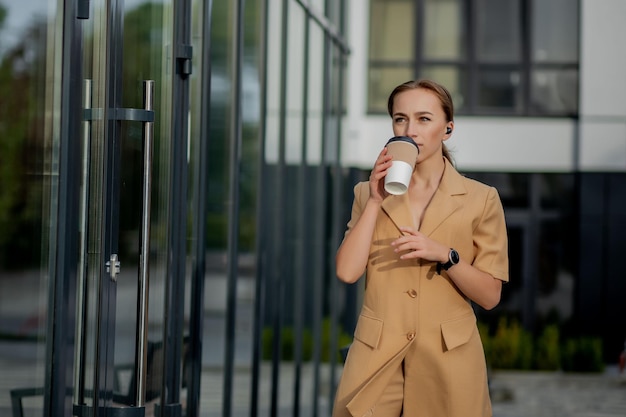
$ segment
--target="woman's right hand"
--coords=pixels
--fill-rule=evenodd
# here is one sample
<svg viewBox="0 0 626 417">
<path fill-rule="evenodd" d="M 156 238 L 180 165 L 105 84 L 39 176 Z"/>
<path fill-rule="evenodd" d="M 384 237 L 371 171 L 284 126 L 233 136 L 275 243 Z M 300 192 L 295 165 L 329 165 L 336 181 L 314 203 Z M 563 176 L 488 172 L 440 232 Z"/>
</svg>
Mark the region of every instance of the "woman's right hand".
<svg viewBox="0 0 626 417">
<path fill-rule="evenodd" d="M 370 198 L 371 199 L 377 202 L 381 202 L 388 194 L 384 189 L 384 178 L 387 174 L 387 170 L 391 167 L 392 160 L 392 156 L 387 153 L 387 147 L 384 147 L 379 154 L 374 166 L 371 172 L 369 180 Z"/>
</svg>

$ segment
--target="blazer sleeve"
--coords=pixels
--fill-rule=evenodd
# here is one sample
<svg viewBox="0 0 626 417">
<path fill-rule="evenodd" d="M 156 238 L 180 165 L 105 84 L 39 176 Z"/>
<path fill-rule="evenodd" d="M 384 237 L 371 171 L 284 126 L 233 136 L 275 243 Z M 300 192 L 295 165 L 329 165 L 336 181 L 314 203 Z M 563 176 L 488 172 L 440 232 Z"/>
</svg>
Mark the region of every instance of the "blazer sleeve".
<svg viewBox="0 0 626 417">
<path fill-rule="evenodd" d="M 353 190 L 354 192 L 354 198 L 351 213 L 351 217 L 347 225 L 347 228 L 345 232 L 344 237 L 349 233 L 359 219 L 369 196 L 369 184 L 365 182 L 361 182 L 356 185 Z"/>
<path fill-rule="evenodd" d="M 477 268 L 492 275 L 492 276 L 505 282 L 509 281 L 508 242 L 504 211 L 500 198 L 496 189 L 490 186 L 489 188 L 482 215 L 477 223 L 473 233 L 473 240 L 475 255 L 473 265 Z"/>
</svg>

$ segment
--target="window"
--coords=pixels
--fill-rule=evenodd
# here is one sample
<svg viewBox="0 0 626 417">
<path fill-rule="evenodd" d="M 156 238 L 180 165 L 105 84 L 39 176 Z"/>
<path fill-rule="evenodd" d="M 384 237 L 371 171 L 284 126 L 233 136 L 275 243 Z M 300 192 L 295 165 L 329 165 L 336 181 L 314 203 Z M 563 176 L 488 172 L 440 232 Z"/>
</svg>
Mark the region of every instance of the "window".
<svg viewBox="0 0 626 417">
<path fill-rule="evenodd" d="M 446 85 L 451 91 L 458 114 L 484 115 L 555 116 L 575 116 L 578 111 L 578 42 L 579 8 L 577 0 L 370 0 L 370 16 L 368 109 L 370 113 L 385 113 L 388 94 L 395 85 L 412 78 L 432 78 Z"/>
</svg>

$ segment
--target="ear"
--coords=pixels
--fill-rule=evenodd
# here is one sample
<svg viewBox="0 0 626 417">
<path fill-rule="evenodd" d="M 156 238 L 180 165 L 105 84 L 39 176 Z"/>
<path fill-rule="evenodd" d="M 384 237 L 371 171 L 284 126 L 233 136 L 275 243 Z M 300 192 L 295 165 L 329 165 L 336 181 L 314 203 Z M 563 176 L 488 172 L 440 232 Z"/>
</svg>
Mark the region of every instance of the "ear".
<svg viewBox="0 0 626 417">
<path fill-rule="evenodd" d="M 448 124 L 447 124 L 444 132 L 444 136 L 443 140 L 445 140 L 449 139 L 453 131 L 454 127 L 454 122 L 448 122 Z"/>
</svg>

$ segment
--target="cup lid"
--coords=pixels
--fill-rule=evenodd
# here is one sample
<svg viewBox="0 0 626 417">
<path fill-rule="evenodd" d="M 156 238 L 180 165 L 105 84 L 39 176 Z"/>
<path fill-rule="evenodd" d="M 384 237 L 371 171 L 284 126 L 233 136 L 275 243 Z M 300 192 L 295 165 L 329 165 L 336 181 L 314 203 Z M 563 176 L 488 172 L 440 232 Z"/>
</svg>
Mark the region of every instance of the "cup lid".
<svg viewBox="0 0 626 417">
<path fill-rule="evenodd" d="M 419 148 L 417 144 L 409 137 L 405 136 L 394 136 L 388 140 L 385 146 L 392 142 L 399 141 L 407 142 L 410 143 L 416 147 L 419 154 Z"/>
</svg>

